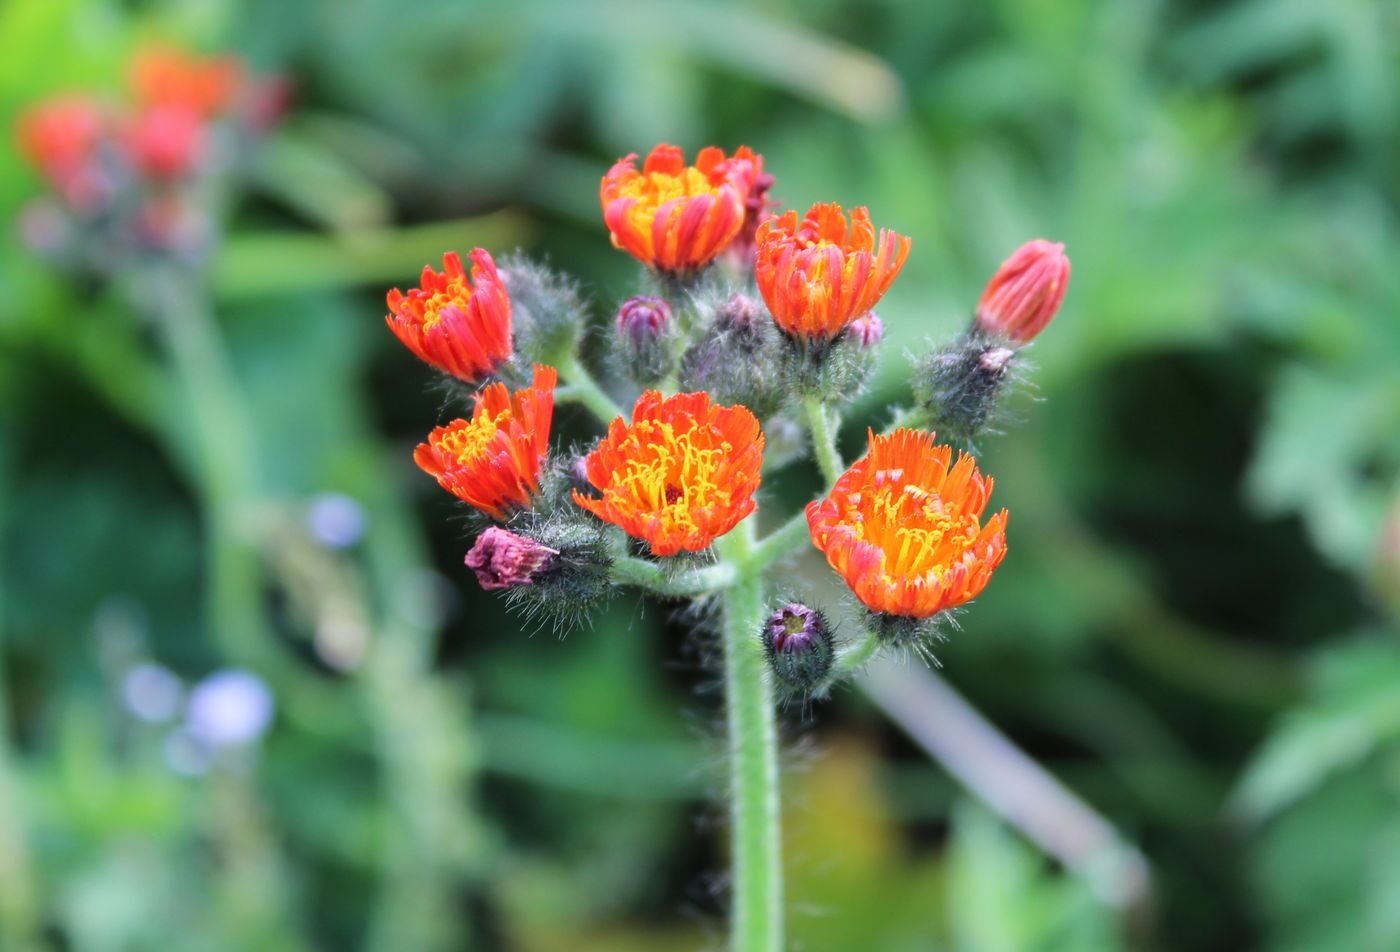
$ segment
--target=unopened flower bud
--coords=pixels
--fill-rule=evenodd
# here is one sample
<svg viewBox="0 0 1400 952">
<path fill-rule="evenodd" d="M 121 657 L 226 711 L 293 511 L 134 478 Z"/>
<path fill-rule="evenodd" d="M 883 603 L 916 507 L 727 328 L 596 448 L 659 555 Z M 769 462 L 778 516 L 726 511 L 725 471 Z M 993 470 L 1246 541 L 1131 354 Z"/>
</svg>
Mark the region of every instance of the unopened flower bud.
<svg viewBox="0 0 1400 952">
<path fill-rule="evenodd" d="M 875 313 L 871 311 L 853 321 L 846 332 L 861 344 L 862 348 L 868 350 L 878 344 L 882 338 L 884 333 L 883 323 Z"/>
<path fill-rule="evenodd" d="M 1028 343 L 1051 321 L 1061 304 L 1069 281 L 1071 268 L 1063 244 L 1037 239 L 1025 244 L 1003 263 L 984 291 L 977 308 L 976 321 L 987 332 L 1023 344 Z"/>
<path fill-rule="evenodd" d="M 763 629 L 763 643 L 772 672 L 784 686 L 797 691 L 810 691 L 820 687 L 832 668 L 834 648 L 829 628 L 822 612 L 793 601 L 772 614 Z"/>
<path fill-rule="evenodd" d="M 671 307 L 664 298 L 650 296 L 634 296 L 622 303 L 617 315 L 618 352 L 629 374 L 639 383 L 645 386 L 657 383 L 673 370 L 675 357 L 671 332 L 673 325 Z"/>
<path fill-rule="evenodd" d="M 492 525 L 481 534 L 465 558 L 465 564 L 474 571 L 483 590 L 509 589 L 517 586 L 533 584 L 537 574 L 548 569 L 559 552 L 535 541 Z"/>
<path fill-rule="evenodd" d="M 647 346 L 661 336 L 669 326 L 671 319 L 671 308 L 664 298 L 647 296 L 635 296 L 628 299 L 621 305 L 617 317 L 617 330 L 619 335 L 633 347 Z"/>
<path fill-rule="evenodd" d="M 581 487 L 589 485 L 587 465 L 587 454 L 576 456 L 570 465 L 569 471 L 571 479 Z"/>
<path fill-rule="evenodd" d="M 975 329 L 950 345 L 923 358 L 917 363 L 912 381 L 914 393 L 929 426 L 946 438 L 965 443 L 971 441 L 988 429 L 998 410 L 1008 380 L 1013 379 L 1017 367 L 1016 352 L 1003 340 L 990 340 Z"/>
<path fill-rule="evenodd" d="M 752 333 L 756 331 L 760 321 L 765 319 L 764 309 L 760 302 L 750 296 L 736 292 L 729 297 L 721 307 L 717 315 L 717 323 L 721 328 L 744 333 Z"/>
</svg>

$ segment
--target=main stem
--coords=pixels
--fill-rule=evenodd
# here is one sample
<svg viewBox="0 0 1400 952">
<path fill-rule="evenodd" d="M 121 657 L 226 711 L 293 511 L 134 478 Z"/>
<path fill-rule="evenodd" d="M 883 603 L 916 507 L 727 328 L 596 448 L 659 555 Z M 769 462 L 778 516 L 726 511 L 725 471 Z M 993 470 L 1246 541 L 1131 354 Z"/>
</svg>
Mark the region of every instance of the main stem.
<svg viewBox="0 0 1400 952">
<path fill-rule="evenodd" d="M 844 467 L 836 443 L 836 434 L 831 414 L 827 407 L 818 396 L 809 396 L 804 399 L 804 405 L 811 437 L 813 452 L 824 481 L 827 487 L 833 486 Z"/>
<path fill-rule="evenodd" d="M 764 620 L 763 571 L 746 570 L 753 549 L 752 520 L 745 520 L 724 541 L 724 555 L 735 564 L 737 581 L 722 594 L 724 666 L 729 741 L 732 869 L 731 952 L 781 952 L 783 944 L 781 842 L 777 734 L 773 692 L 768 677 L 759 632 Z"/>
</svg>

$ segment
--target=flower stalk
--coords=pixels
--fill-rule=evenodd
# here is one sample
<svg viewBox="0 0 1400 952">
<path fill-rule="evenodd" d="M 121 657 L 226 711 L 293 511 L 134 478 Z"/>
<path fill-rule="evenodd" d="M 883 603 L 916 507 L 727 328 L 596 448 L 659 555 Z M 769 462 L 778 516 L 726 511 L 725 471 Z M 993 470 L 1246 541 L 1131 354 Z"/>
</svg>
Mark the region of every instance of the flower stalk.
<svg viewBox="0 0 1400 952">
<path fill-rule="evenodd" d="M 836 425 L 826 405 L 819 396 L 812 395 L 805 398 L 804 409 L 811 435 L 813 452 L 826 486 L 832 486 L 844 468 L 836 443 Z"/>
<path fill-rule="evenodd" d="M 601 387 L 575 354 L 569 353 L 556 363 L 561 378 L 567 383 L 556 391 L 556 401 L 562 403 L 574 402 L 581 404 L 606 425 L 618 417 L 625 417 L 623 410 Z"/>
<path fill-rule="evenodd" d="M 722 594 L 724 675 L 729 743 L 732 871 L 732 949 L 736 952 L 779 952 L 783 947 L 781 840 L 777 734 L 773 691 L 762 647 L 756 635 L 766 616 L 762 571 L 746 571 L 753 551 L 751 523 L 744 522 L 721 545 L 727 559 L 736 566 L 738 579 Z"/>
</svg>

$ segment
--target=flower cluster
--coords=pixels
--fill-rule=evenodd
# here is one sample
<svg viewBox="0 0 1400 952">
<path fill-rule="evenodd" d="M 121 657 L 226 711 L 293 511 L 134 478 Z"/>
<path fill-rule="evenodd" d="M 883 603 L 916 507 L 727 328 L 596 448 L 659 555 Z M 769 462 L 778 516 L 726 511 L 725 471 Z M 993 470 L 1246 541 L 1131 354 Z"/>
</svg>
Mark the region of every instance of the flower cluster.
<svg viewBox="0 0 1400 952">
<path fill-rule="evenodd" d="M 226 168 L 236 160 L 242 143 L 266 128 L 280 111 L 282 92 L 280 85 L 251 77 L 240 60 L 227 56 L 202 58 L 174 48 L 158 47 L 139 52 L 129 64 L 125 102 L 84 94 L 62 94 L 34 105 L 19 117 L 15 131 L 20 152 L 51 188 L 54 199 L 32 205 L 25 217 L 25 237 L 41 251 L 87 261 L 100 270 L 119 272 L 132 250 L 197 253 L 207 244 L 208 214 L 197 199 L 195 184 L 205 175 Z"/>
<path fill-rule="evenodd" d="M 873 312 L 899 276 L 910 254 L 911 238 L 874 226 L 869 210 L 826 203 L 770 215 L 772 177 L 752 149 L 703 148 L 689 165 L 681 149 L 662 143 L 637 168 L 637 155 L 623 157 L 601 178 L 600 210 L 613 244 L 644 265 L 644 285 L 612 311 L 610 389 L 589 374 L 577 351 L 587 311 L 572 283 L 520 259 L 499 271 L 488 251 L 473 249 L 469 275 L 457 253 L 446 254 L 442 273 L 425 267 L 419 288 L 388 293 L 388 326 L 409 351 L 460 383 L 477 388 L 472 415 L 435 428 L 414 455 L 419 466 L 485 521 L 465 561 L 484 587 L 522 598 L 559 599 L 555 615 L 567 616 L 611 586 L 636 582 L 666 594 L 705 593 L 703 561 L 693 560 L 742 527 L 756 513 L 764 471 L 791 458 L 790 452 L 765 462 L 766 429 L 788 447 L 793 427 L 808 428 L 829 489 L 794 520 L 868 613 L 864 624 L 881 642 L 919 646 L 935 629 L 929 622 L 979 596 L 1006 554 L 1007 511 L 987 512 L 993 485 L 972 456 L 941 443 L 922 424 L 944 419 L 953 438 L 967 443 L 989 420 L 1017 352 L 1045 327 L 1062 301 L 1070 270 L 1061 245 L 1035 240 L 1016 252 L 993 278 L 960 342 L 929 357 L 916 369 L 916 406 L 902 414 L 912 425 L 869 436 L 869 452 L 842 473 L 829 416 L 855 393 L 884 337 L 885 323 Z M 792 691 L 818 692 L 839 668 L 830 629 L 821 611 L 793 601 L 774 613 L 760 634 L 775 679 Z M 555 401 L 583 403 L 607 431 L 586 453 L 552 461 L 548 447 Z M 770 559 L 793 549 L 782 529 L 757 547 Z M 741 556 L 729 578 L 766 566 Z M 630 380 L 631 414 L 615 407 Z M 510 391 L 531 361 L 532 385 Z M 515 297 L 530 316 L 523 324 L 511 318 Z M 584 573 L 590 579 L 585 600 L 575 582 Z"/>
</svg>

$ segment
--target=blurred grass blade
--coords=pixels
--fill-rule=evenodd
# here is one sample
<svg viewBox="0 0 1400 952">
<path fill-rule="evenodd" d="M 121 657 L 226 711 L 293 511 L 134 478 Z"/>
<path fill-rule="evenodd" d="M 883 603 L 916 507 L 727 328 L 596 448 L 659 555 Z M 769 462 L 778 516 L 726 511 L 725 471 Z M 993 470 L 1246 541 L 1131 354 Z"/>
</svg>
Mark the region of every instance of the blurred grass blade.
<svg viewBox="0 0 1400 952">
<path fill-rule="evenodd" d="M 723 3 L 628 0 L 615 0 L 604 4 L 541 4 L 522 9 L 530 28 L 545 33 L 561 33 L 572 39 L 591 38 L 626 48 L 664 46 L 700 59 L 721 65 L 863 122 L 877 123 L 895 116 L 904 105 L 904 90 L 898 77 L 881 59 L 855 47 L 751 10 Z"/>
<path fill-rule="evenodd" d="M 392 217 L 392 199 L 376 184 L 335 154 L 292 127 L 281 129 L 261 145 L 255 170 L 256 183 L 290 208 L 305 216 L 316 225 L 336 231 L 349 231 L 386 226 Z"/>
<path fill-rule="evenodd" d="M 214 267 L 213 284 L 215 294 L 225 300 L 291 292 L 412 281 L 425 263 L 439 263 L 444 252 L 480 246 L 496 250 L 510 249 L 524 241 L 529 231 L 524 220 L 512 212 L 504 211 L 484 216 L 402 228 L 369 230 L 334 236 L 299 233 L 275 234 L 246 234 L 229 238 Z"/>
</svg>

